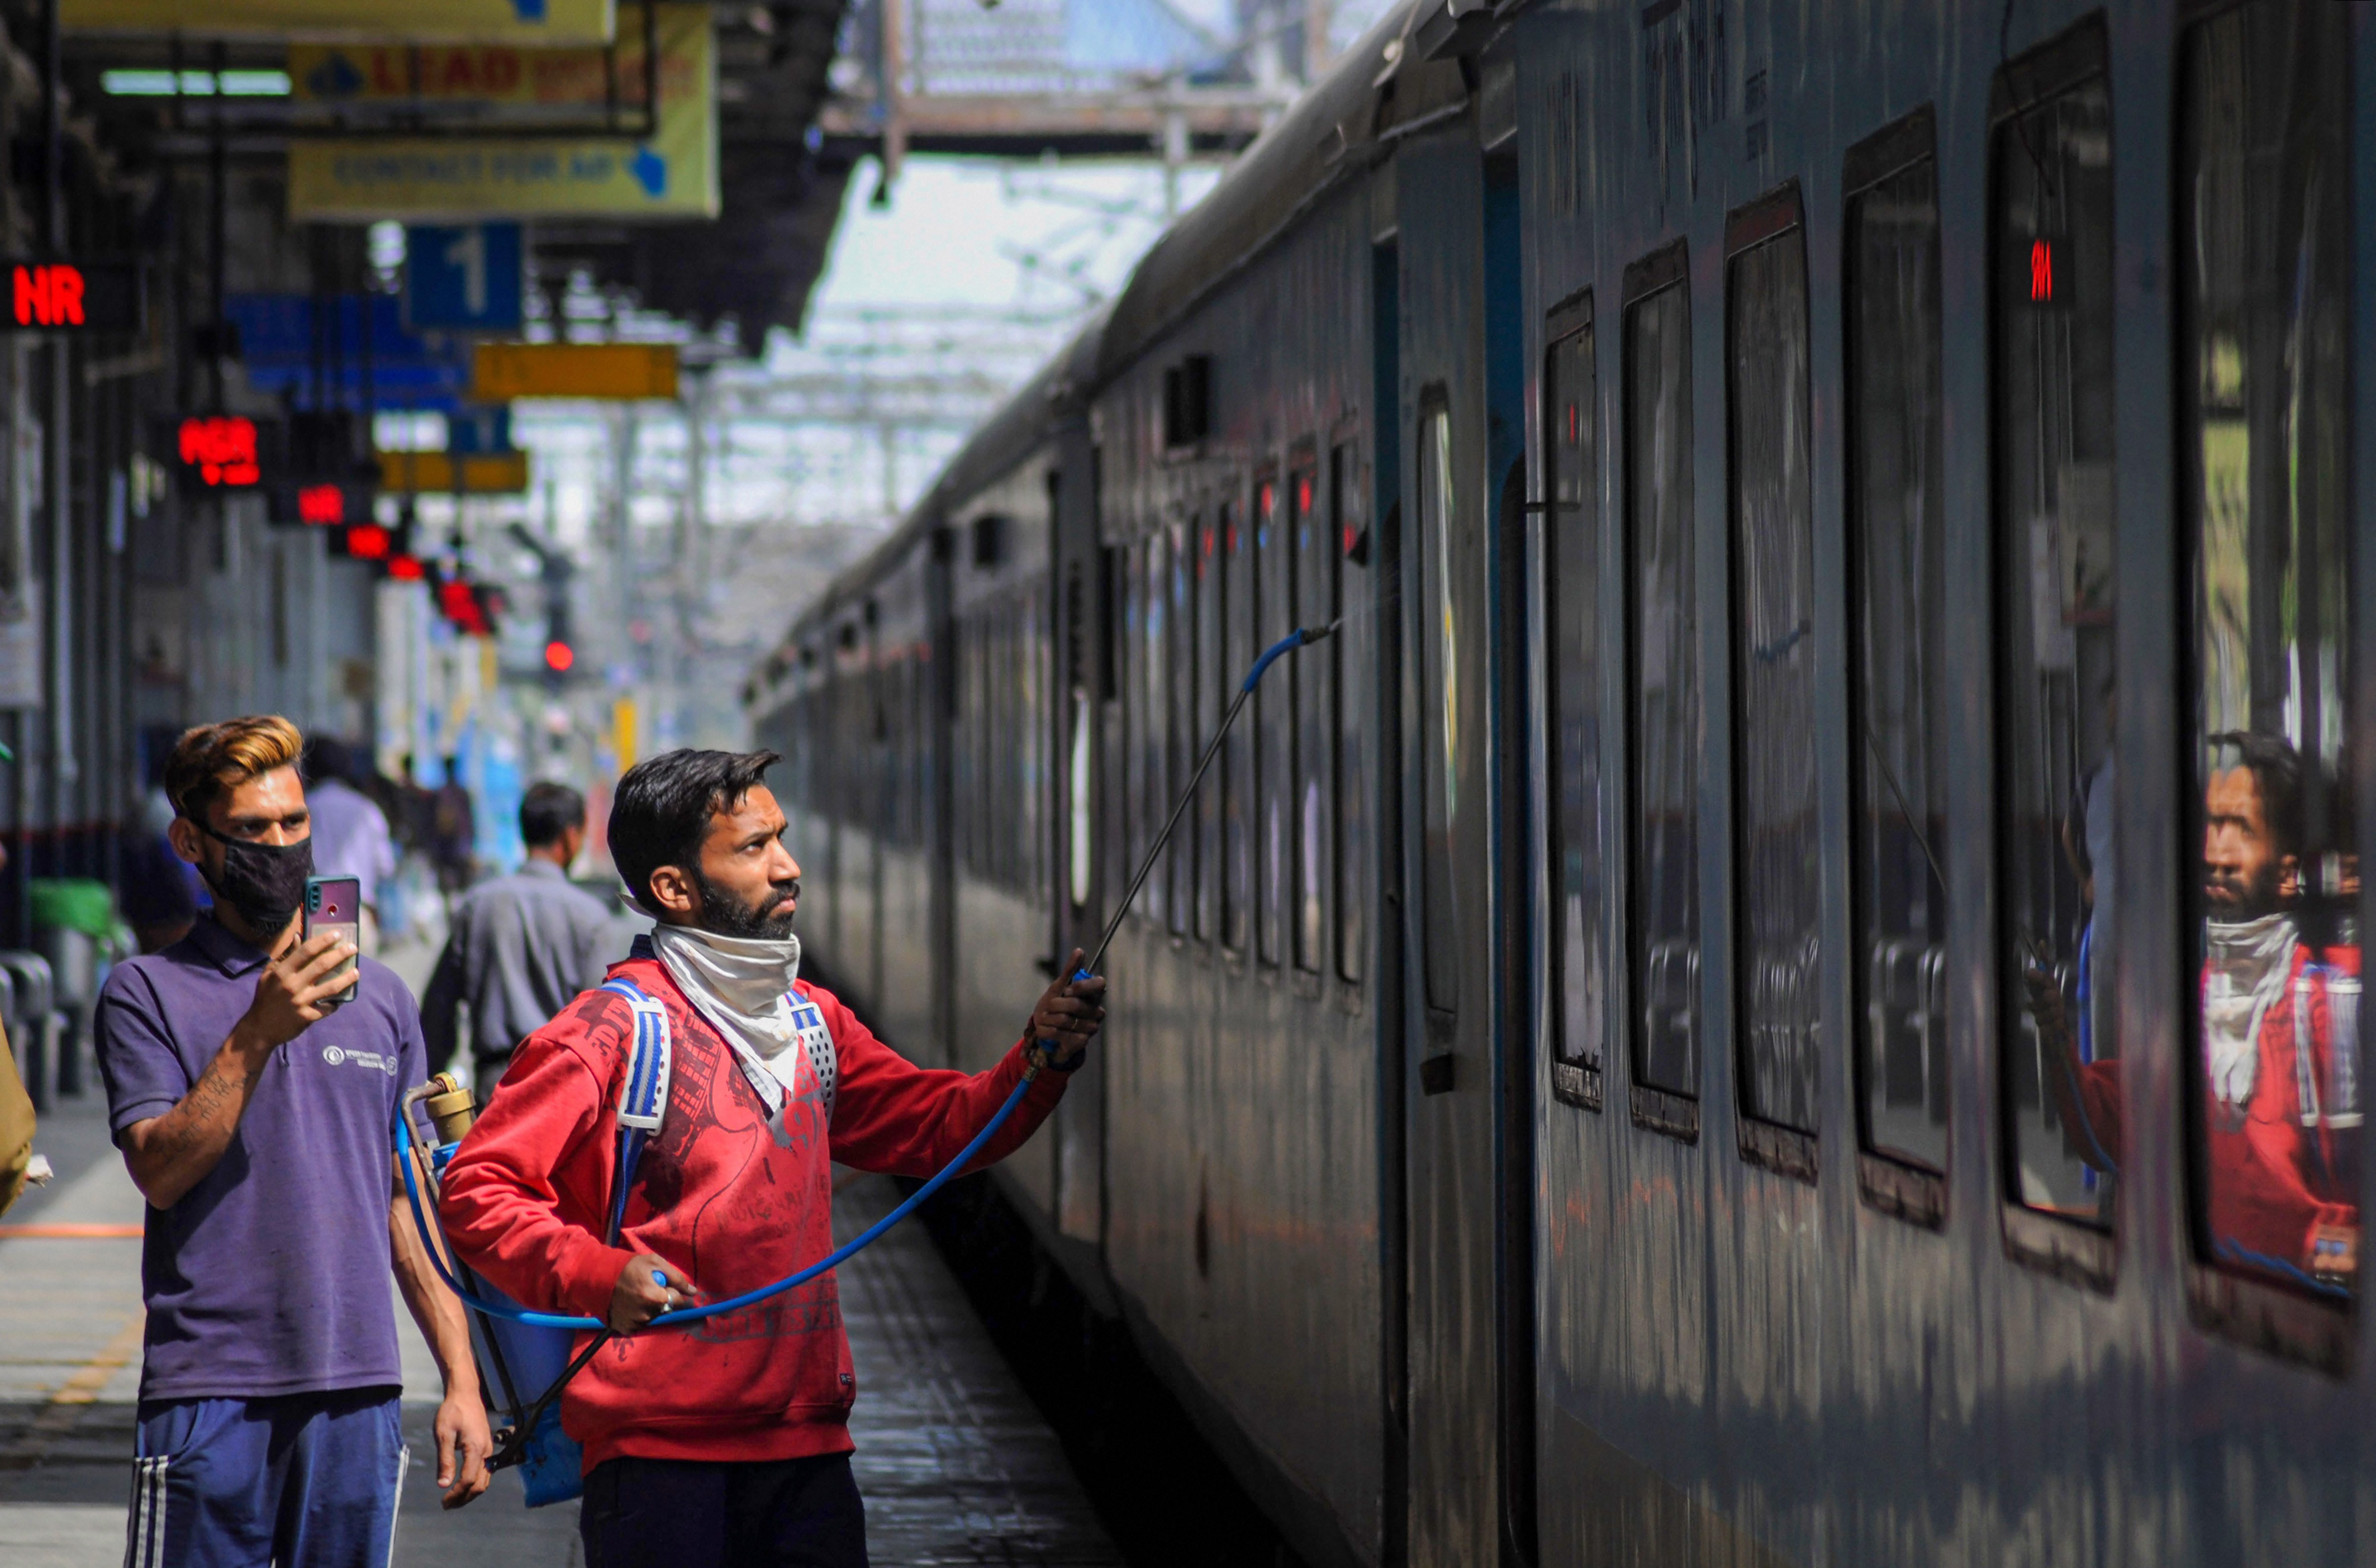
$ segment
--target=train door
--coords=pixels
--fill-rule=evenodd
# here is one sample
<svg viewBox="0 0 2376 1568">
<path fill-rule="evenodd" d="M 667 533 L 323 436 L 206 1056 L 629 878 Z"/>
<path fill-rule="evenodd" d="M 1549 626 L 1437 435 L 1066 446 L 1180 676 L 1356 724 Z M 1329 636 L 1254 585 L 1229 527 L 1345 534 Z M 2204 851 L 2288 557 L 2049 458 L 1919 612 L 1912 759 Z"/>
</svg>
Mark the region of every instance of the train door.
<svg viewBox="0 0 2376 1568">
<path fill-rule="evenodd" d="M 1406 493 L 1400 556 L 1404 670 L 1405 1028 L 1408 1562 L 1427 1567 L 1503 1563 L 1523 1556 L 1505 1550 L 1505 1475 L 1496 1285 L 1501 1237 L 1503 1062 L 1495 1029 L 1501 958 L 1493 932 L 1489 557 L 1502 483 L 1488 465 L 1518 440 L 1494 438 L 1489 405 L 1487 200 L 1476 143 L 1464 132 L 1414 143 L 1396 157 L 1401 300 L 1399 397 Z"/>
</svg>

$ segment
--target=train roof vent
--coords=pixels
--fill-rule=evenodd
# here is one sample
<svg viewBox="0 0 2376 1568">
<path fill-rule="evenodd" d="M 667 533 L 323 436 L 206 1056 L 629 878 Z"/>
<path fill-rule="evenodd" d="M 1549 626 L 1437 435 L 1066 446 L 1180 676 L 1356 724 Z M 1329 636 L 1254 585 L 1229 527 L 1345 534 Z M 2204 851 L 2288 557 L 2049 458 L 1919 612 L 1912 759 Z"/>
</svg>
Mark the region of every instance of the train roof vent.
<svg viewBox="0 0 2376 1568">
<path fill-rule="evenodd" d="M 1206 439 L 1211 432 L 1211 358 L 1208 354 L 1190 355 L 1164 371 L 1164 440 L 1167 447 L 1174 448 L 1194 445 Z"/>
</svg>

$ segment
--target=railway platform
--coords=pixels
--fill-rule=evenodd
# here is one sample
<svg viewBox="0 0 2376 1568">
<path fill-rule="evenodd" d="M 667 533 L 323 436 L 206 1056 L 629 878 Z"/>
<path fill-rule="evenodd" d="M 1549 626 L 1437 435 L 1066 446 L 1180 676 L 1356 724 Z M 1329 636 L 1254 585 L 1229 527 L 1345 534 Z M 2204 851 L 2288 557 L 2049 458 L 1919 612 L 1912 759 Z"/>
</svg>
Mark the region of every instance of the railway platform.
<svg viewBox="0 0 2376 1568">
<path fill-rule="evenodd" d="M 856 1475 L 867 1504 L 871 1557 L 882 1568 L 959 1568 L 979 1564 L 1118 1568 L 1123 1562 L 1076 1480 L 1058 1439 L 1039 1417 L 921 1227 L 903 1227 L 839 1269 L 842 1304 L 861 1389 L 853 1420 Z M 103 1109 L 95 1096 L 66 1103 L 44 1121 L 40 1146 L 59 1168 L 55 1182 L 29 1194 L 0 1223 L 0 1561 L 14 1568 L 114 1568 L 123 1559 L 142 1320 L 138 1274 L 142 1202 L 106 1137 Z M 575 1503 L 534 1511 L 523 1507 L 516 1473 L 461 1513 L 441 1513 L 427 1455 L 437 1386 L 434 1367 L 398 1303 L 408 1434 L 414 1455 L 399 1517 L 395 1562 L 404 1568 L 562 1568 L 580 1562 Z M 836 1199 L 836 1235 L 852 1235 L 897 1201 L 886 1179 L 867 1177 L 848 1184 Z"/>
</svg>

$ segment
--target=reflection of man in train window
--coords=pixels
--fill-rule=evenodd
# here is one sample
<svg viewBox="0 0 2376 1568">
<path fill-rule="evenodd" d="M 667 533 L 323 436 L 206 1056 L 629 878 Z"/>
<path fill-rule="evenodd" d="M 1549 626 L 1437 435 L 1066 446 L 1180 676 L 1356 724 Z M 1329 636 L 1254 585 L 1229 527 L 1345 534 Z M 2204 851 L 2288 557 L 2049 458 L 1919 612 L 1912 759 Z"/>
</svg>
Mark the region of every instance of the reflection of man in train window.
<svg viewBox="0 0 2376 1568">
<path fill-rule="evenodd" d="M 2082 784 L 2076 810 L 2063 826 L 2063 847 L 2089 912 L 2081 932 L 2077 969 L 2077 1046 L 2080 1061 L 2090 1063 L 2115 1055 L 2113 968 L 2116 892 L 2114 841 L 2116 801 L 2115 720 L 2117 685 L 2108 679 L 2102 692 L 2104 749 L 2101 760 Z"/>
<path fill-rule="evenodd" d="M 2335 1127 L 2324 1110 L 2323 1087 L 2335 1084 L 2335 1050 L 2352 1042 L 2335 1028 L 2329 965 L 2301 934 L 2297 911 L 2301 885 L 2299 842 L 2299 763 L 2290 745 L 2268 736 L 2230 731 L 2210 738 L 2219 755 L 2205 792 L 2202 1037 L 2210 1231 L 2222 1258 L 2283 1272 L 2347 1277 L 2356 1265 L 2357 1218 L 2351 1192 L 2336 1181 Z M 2090 1164 L 2121 1158 L 2121 1082 L 2118 1062 L 2081 1063 L 2066 1031 L 2062 1037 L 2069 1076 L 2056 1085 L 2069 1146 Z"/>
</svg>

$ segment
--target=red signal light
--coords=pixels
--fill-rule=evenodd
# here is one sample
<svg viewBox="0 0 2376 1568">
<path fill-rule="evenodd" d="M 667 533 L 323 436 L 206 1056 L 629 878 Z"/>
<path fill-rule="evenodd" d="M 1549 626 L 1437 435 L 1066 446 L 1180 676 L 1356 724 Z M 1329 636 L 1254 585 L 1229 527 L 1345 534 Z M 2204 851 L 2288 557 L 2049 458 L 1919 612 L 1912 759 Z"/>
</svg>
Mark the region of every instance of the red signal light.
<svg viewBox="0 0 2376 1568">
<path fill-rule="evenodd" d="M 13 319 L 19 327 L 75 326 L 86 325 L 85 299 L 86 279 L 80 267 L 65 264 L 19 264 L 12 267 Z"/>
<path fill-rule="evenodd" d="M 558 639 L 548 642 L 543 651 L 544 659 L 548 669 L 556 673 L 565 673 L 573 667 L 575 660 L 574 651 L 568 643 Z"/>
<path fill-rule="evenodd" d="M 252 487 L 261 480 L 256 427 L 253 420 L 243 416 L 205 416 L 185 418 L 179 426 L 178 449 L 182 463 L 196 469 L 204 486 L 230 488 Z"/>
<path fill-rule="evenodd" d="M 466 636 L 490 636 L 493 635 L 494 594 L 461 576 L 442 579 L 436 586 L 440 611 L 456 628 Z"/>
<path fill-rule="evenodd" d="M 364 523 L 349 526 L 345 537 L 346 554 L 354 558 L 377 561 L 389 561 L 394 540 L 389 529 L 378 524 Z M 390 562 L 392 575 L 395 563 Z"/>
<path fill-rule="evenodd" d="M 410 554 L 390 554 L 386 560 L 387 574 L 393 579 L 408 581 L 420 581 L 425 578 L 425 568 L 422 562 Z"/>
<path fill-rule="evenodd" d="M 336 525 L 344 521 L 345 492 L 335 482 L 302 487 L 297 493 L 297 508 L 301 523 L 315 526 Z"/>
</svg>

